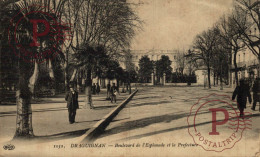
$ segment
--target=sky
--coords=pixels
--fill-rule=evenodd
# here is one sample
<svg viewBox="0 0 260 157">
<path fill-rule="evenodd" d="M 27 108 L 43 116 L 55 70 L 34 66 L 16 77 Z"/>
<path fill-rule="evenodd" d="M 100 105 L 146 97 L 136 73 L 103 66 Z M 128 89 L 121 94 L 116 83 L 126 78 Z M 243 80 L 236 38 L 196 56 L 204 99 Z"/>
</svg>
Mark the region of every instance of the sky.
<svg viewBox="0 0 260 157">
<path fill-rule="evenodd" d="M 154 49 L 168 50 L 179 49 L 188 49 L 192 44 L 193 40 L 196 35 L 212 26 L 223 14 L 229 12 L 231 9 L 233 4 L 233 0 L 127 0 L 135 3 L 142 2 L 138 7 L 135 7 L 135 9 L 140 18 L 144 21 L 143 30 L 137 32 L 135 37 L 132 42 L 131 49 L 135 50 Z"/>
</svg>

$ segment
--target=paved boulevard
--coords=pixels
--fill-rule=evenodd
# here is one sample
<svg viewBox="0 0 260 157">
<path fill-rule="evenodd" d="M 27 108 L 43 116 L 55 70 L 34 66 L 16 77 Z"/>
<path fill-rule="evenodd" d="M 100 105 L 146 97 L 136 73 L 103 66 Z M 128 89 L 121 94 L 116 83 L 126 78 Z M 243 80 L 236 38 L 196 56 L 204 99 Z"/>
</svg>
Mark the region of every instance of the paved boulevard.
<svg viewBox="0 0 260 157">
<path fill-rule="evenodd" d="M 68 124 L 64 98 L 60 98 L 63 103 L 55 103 L 37 104 L 33 105 L 34 114 L 33 114 L 35 134 L 45 136 L 49 139 L 53 139 L 49 143 L 32 145 L 29 147 L 33 150 L 44 152 L 45 156 L 51 153 L 59 153 L 60 156 L 87 156 L 111 156 L 115 153 L 119 156 L 192 156 L 254 156 L 259 150 L 260 114 L 258 111 L 254 111 L 251 117 L 252 123 L 251 130 L 245 130 L 242 139 L 232 148 L 221 153 L 213 152 L 207 152 L 199 146 L 194 146 L 194 142 L 188 131 L 187 118 L 191 108 L 200 98 L 208 95 L 214 93 L 231 96 L 231 90 L 226 88 L 221 92 L 218 87 L 210 90 L 199 87 L 142 87 L 139 91 L 127 105 L 120 112 L 101 135 L 93 143 L 107 145 L 103 148 L 72 148 L 72 144 L 79 144 L 78 140 L 85 131 L 112 110 L 114 106 L 108 107 L 112 105 L 108 102 L 104 103 L 104 98 L 93 98 L 100 101 L 95 105 L 105 105 L 96 110 L 80 109 L 76 119 L 77 123 L 72 125 Z M 5 107 L 1 106 L 3 112 L 0 118 L 1 122 L 1 133 L 12 136 L 15 128 L 15 106 Z M 202 121 L 197 128 L 208 133 L 212 126 L 210 122 L 213 119 L 209 110 L 205 110 L 199 115 Z M 30 155 L 25 144 L 24 147 L 17 146 L 16 150 L 22 153 Z M 56 149 L 55 146 L 60 144 L 66 146 L 66 149 Z M 128 94 L 121 94 L 120 100 L 121 102 Z M 222 130 L 227 129 L 222 126 L 217 126 L 217 130 Z M 82 109 L 83 101 L 81 96 L 80 107 Z M 251 112 L 249 103 L 246 112 Z M 153 145 L 166 145 L 163 147 L 156 147 Z M 74 138 L 67 138 L 71 133 Z M 170 147 L 165 146 L 168 144 L 175 145 Z M 223 136 L 230 137 L 224 132 Z M 140 144 L 139 148 L 135 146 Z M 7 109 L 11 109 L 9 113 Z M 132 149 L 131 145 L 135 145 Z M 15 153 L 10 151 L 7 153 Z M 104 92 L 102 97 L 105 97 Z"/>
<path fill-rule="evenodd" d="M 199 98 L 209 95 L 213 93 L 231 96 L 231 89 L 224 89 L 224 91 L 220 91 L 219 88 L 214 88 L 210 90 L 207 89 L 194 87 L 160 87 L 162 88 L 154 87 L 148 88 L 141 88 L 133 99 L 118 115 L 110 124 L 102 135 L 95 142 L 100 143 L 104 142 L 118 147 L 129 144 L 129 146 L 133 143 L 138 143 L 146 148 L 139 152 L 140 156 L 144 155 L 148 152 L 153 153 L 153 155 L 169 155 L 168 152 L 177 155 L 188 155 L 208 153 L 200 147 L 189 147 L 189 145 L 194 143 L 188 132 L 187 121 L 187 116 L 188 116 L 192 105 L 196 103 Z M 259 111 L 254 111 L 251 119 L 252 121 L 252 130 L 245 130 L 243 134 L 242 140 L 237 143 L 231 150 L 226 150 L 220 154 L 223 155 L 230 156 L 253 156 L 260 148 L 259 144 L 260 116 Z M 176 147 L 166 150 L 158 148 L 150 149 L 153 144 L 162 144 L 172 143 L 176 145 Z M 202 118 L 206 121 L 211 121 L 212 117 L 208 110 L 202 114 Z M 203 123 L 198 127 L 207 132 L 208 129 L 211 129 L 211 123 Z M 251 106 L 249 103 L 245 112 L 251 112 Z M 131 151 L 122 151 L 122 155 L 131 154 Z M 217 130 L 226 129 L 221 126 L 217 126 Z M 214 152 L 210 152 L 210 155 L 221 155 Z"/>
</svg>

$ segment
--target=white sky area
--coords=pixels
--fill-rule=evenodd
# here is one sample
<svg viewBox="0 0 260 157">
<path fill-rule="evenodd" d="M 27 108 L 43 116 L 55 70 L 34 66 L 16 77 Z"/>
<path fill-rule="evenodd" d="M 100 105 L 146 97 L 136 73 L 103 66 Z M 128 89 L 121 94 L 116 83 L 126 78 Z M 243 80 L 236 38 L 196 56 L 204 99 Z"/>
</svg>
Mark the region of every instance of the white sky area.
<svg viewBox="0 0 260 157">
<path fill-rule="evenodd" d="M 231 10 L 233 4 L 233 0 L 128 0 L 128 2 L 138 3 L 139 1 L 144 3 L 136 7 L 137 13 L 144 22 L 142 31 L 137 32 L 135 37 L 132 42 L 131 49 L 135 50 L 154 49 L 168 50 L 177 49 L 188 49 L 192 43 L 195 36 L 199 33 L 205 30 L 212 26 L 223 14 Z"/>
</svg>

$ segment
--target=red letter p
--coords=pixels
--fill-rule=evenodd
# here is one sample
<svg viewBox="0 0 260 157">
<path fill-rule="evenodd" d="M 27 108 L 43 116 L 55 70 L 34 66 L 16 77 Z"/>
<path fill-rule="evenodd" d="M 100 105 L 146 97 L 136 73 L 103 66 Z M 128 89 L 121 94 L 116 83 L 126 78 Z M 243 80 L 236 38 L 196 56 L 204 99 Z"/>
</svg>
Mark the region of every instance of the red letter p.
<svg viewBox="0 0 260 157">
<path fill-rule="evenodd" d="M 50 26 L 48 22 L 45 20 L 40 19 L 36 20 L 30 20 L 30 21 L 33 25 L 33 42 L 29 44 L 31 45 L 29 46 L 39 46 L 41 45 L 37 42 L 37 38 L 41 36 L 47 35 L 50 30 Z M 45 25 L 45 29 L 42 33 L 38 33 L 37 28 L 37 24 L 39 23 L 43 23 Z"/>
<path fill-rule="evenodd" d="M 212 132 L 209 133 L 209 135 L 219 135 L 219 132 L 216 131 L 216 127 L 217 125 L 221 125 L 225 124 L 228 120 L 229 116 L 227 110 L 225 109 L 209 109 L 212 113 Z M 225 117 L 226 118 L 222 121 L 218 122 L 216 120 L 216 112 L 217 112 L 220 111 L 224 113 Z"/>
</svg>

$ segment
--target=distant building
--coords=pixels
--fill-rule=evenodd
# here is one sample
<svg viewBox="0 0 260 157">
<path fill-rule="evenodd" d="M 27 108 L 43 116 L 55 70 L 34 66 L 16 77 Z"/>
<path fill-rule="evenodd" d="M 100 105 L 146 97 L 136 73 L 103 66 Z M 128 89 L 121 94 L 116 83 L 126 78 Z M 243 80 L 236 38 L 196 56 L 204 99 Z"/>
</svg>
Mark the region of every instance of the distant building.
<svg viewBox="0 0 260 157">
<path fill-rule="evenodd" d="M 237 54 L 237 64 L 238 76 L 238 80 L 240 80 L 242 78 L 248 79 L 248 78 L 252 79 L 257 77 L 257 69 L 259 65 L 259 63 L 256 56 L 254 55 L 253 54 L 249 49 L 244 49 L 246 50 L 239 51 Z M 236 86 L 235 75 L 235 68 L 233 60 L 234 60 L 234 55 L 232 55 L 232 61 L 230 70 L 231 74 L 231 86 L 234 87 Z"/>
<path fill-rule="evenodd" d="M 238 73 L 238 80 L 242 79 L 240 78 L 250 79 L 252 80 L 257 77 L 258 73 L 257 70 L 259 66 L 259 62 L 256 56 L 252 53 L 250 49 L 246 47 L 246 48 L 238 52 L 236 56 L 236 60 Z M 232 53 L 232 62 L 230 68 L 230 78 L 231 76 L 230 83 L 231 87 L 233 87 L 233 89 L 236 85 L 235 72 L 234 57 L 234 53 Z M 256 25 L 252 25 L 250 29 L 248 30 L 248 34 L 252 35 L 253 36 L 259 36 L 260 33 Z M 256 2 L 259 2 L 259 0 L 248 0 L 250 6 L 255 7 L 259 7 Z"/>
<path fill-rule="evenodd" d="M 143 56 L 147 56 L 151 59 L 149 60 L 155 61 L 160 60 L 162 55 L 168 56 L 172 63 L 171 68 L 172 66 L 174 72 L 176 68 L 176 63 L 177 55 L 178 51 L 176 50 L 158 50 L 153 49 L 149 50 L 130 50 L 130 52 L 131 56 L 128 56 L 127 60 L 131 60 L 131 61 L 133 64 L 136 71 L 138 71 L 139 67 L 139 61 Z M 126 68 L 126 66 L 122 61 L 121 66 L 124 68 Z"/>
<path fill-rule="evenodd" d="M 206 66 L 201 66 L 201 67 L 196 69 L 195 71 L 196 79 L 197 83 L 196 84 L 200 86 L 203 86 L 208 87 L 208 70 Z M 212 69 L 211 70 L 210 78 L 211 84 L 212 86 L 214 83 L 214 79 Z"/>
</svg>

